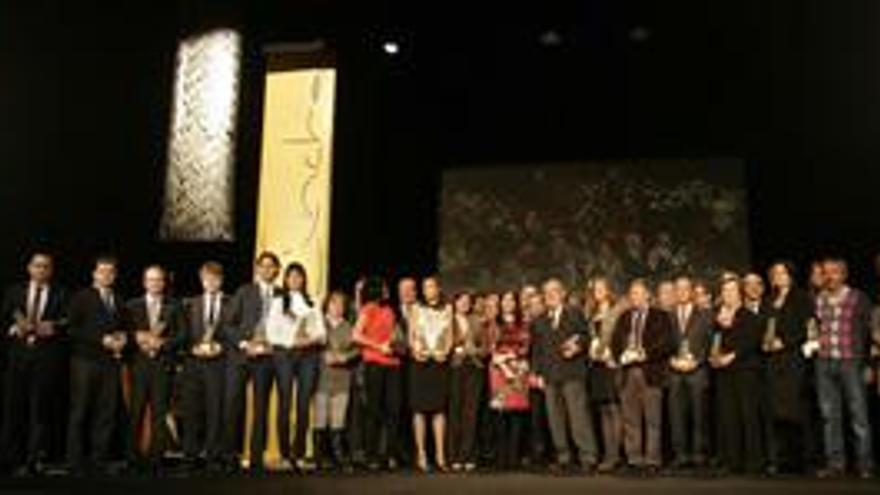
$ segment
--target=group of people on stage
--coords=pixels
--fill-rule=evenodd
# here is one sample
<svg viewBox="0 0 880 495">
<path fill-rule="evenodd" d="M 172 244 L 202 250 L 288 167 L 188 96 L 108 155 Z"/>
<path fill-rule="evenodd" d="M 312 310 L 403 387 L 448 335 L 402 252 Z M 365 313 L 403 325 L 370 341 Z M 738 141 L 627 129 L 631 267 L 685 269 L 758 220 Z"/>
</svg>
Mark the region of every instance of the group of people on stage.
<svg viewBox="0 0 880 495">
<path fill-rule="evenodd" d="M 75 474 L 103 469 L 122 457 L 126 469 L 159 474 L 168 451 L 181 448 L 187 468 L 220 473 L 247 468 L 262 473 L 267 449 L 270 395 L 277 390 L 276 434 L 282 468 L 303 472 L 331 469 L 387 470 L 410 465 L 419 471 L 470 472 L 479 469 L 548 469 L 555 473 L 658 473 L 662 467 L 765 475 L 813 471 L 826 478 L 848 472 L 870 478 L 874 468 L 869 400 L 879 395 L 880 323 L 866 294 L 848 285 L 846 262 L 832 258 L 813 264 L 809 289 L 797 288 L 792 265 L 777 262 L 768 269 L 769 292 L 761 275 L 726 273 L 712 285 L 683 276 L 651 286 L 644 279 L 632 280 L 620 298 L 608 278 L 594 278 L 583 291 L 567 289 L 558 278 L 501 292 L 444 294 L 439 277 L 399 279 L 395 298 L 381 277 L 360 279 L 352 297 L 335 290 L 318 302 L 309 295 L 306 270 L 295 262 L 282 269 L 278 256 L 268 251 L 256 257 L 254 281 L 229 294 L 224 291 L 223 266 L 211 261 L 199 267 L 202 293 L 181 300 L 170 297 L 166 271 L 158 265 L 143 269 L 143 294 L 128 300 L 114 290 L 118 262 L 110 256 L 95 260 L 91 286 L 71 294 L 52 281 L 53 256 L 37 251 L 27 263 L 28 280 L 9 289 L 3 298 L 2 465 L 20 474 L 39 473 L 52 456 L 62 456 Z M 51 438 L 61 430 L 67 436 L 63 448 L 53 450 Z M 252 385 L 252 413 L 246 414 L 248 383 Z"/>
</svg>

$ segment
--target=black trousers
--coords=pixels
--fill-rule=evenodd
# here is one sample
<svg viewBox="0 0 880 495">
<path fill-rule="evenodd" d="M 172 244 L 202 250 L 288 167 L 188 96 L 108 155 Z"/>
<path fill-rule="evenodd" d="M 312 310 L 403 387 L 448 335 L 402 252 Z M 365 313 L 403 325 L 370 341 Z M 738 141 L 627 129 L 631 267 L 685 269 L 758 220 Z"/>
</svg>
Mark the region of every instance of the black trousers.
<svg viewBox="0 0 880 495">
<path fill-rule="evenodd" d="M 15 341 L 10 349 L 8 364 L 3 376 L 3 415 L 4 419 L 0 439 L 2 447 L 2 461 L 6 464 L 14 465 L 46 459 L 49 453 L 52 434 L 59 430 L 57 423 L 61 416 L 57 414 L 57 409 L 60 404 L 55 400 L 60 394 L 60 389 L 66 389 L 62 379 L 66 364 L 64 349 L 53 343 L 30 346 Z"/>
<path fill-rule="evenodd" d="M 509 469 L 518 468 L 522 446 L 522 439 L 530 419 L 528 412 L 510 411 L 495 411 L 495 423 L 496 453 L 496 464 L 503 469 Z"/>
<path fill-rule="evenodd" d="M 761 441 L 760 395 L 759 390 L 761 373 L 759 369 L 729 369 L 716 372 L 718 424 L 718 455 L 725 467 L 734 471 L 744 471 L 756 473 L 762 469 L 764 462 Z"/>
<path fill-rule="evenodd" d="M 248 359 L 239 352 L 235 351 L 227 357 L 224 402 L 224 455 L 230 462 L 238 459 L 243 447 L 246 398 L 246 388 L 249 378 L 253 380 L 254 397 L 253 424 L 249 452 L 252 466 L 261 466 L 266 444 L 268 406 L 273 374 L 273 365 L 271 356 Z"/>
<path fill-rule="evenodd" d="M 382 451 L 381 446 L 383 433 L 386 440 L 385 456 L 389 458 L 400 459 L 401 446 L 398 436 L 399 432 L 402 386 L 400 369 L 396 367 L 385 366 L 369 363 L 364 363 L 364 383 L 366 395 L 366 429 L 365 433 L 366 453 L 369 458 L 374 461 L 380 460 Z"/>
<path fill-rule="evenodd" d="M 183 446 L 185 455 L 192 460 L 203 453 L 209 461 L 218 460 L 223 451 L 223 399 L 225 380 L 225 362 L 224 358 L 207 359 L 189 358 L 185 365 L 181 394 L 183 404 L 184 418 Z"/>
<path fill-rule="evenodd" d="M 540 464 L 546 462 L 549 458 L 550 453 L 548 447 L 550 434 L 546 406 L 545 393 L 537 389 L 531 389 L 529 392 L 529 398 L 531 410 L 529 429 L 529 443 L 533 462 Z"/>
<path fill-rule="evenodd" d="M 132 360 L 131 371 L 130 419 L 127 441 L 127 445 L 129 460 L 139 457 L 139 443 L 147 404 L 151 407 L 150 443 L 147 454 L 152 459 L 159 459 L 170 444 L 170 435 L 167 423 L 171 394 L 172 374 L 171 365 L 160 357 L 152 359 L 139 352 Z"/>
<path fill-rule="evenodd" d="M 74 356 L 71 361 L 70 371 L 71 391 L 70 419 L 68 428 L 67 455 L 69 463 L 76 468 L 81 468 L 86 460 L 101 462 L 110 460 L 111 446 L 119 415 L 120 394 L 120 363 L 106 359 L 94 359 Z"/>
<path fill-rule="evenodd" d="M 450 457 L 453 463 L 467 463 L 476 462 L 478 453 L 476 447 L 479 406 L 484 400 L 483 394 L 487 371 L 483 368 L 467 362 L 451 368 L 450 400 L 448 414 Z"/>
<path fill-rule="evenodd" d="M 290 351 L 282 349 L 276 349 L 272 356 L 274 375 L 278 391 L 278 403 L 277 426 L 280 455 L 287 460 L 293 457 L 300 459 L 305 456 L 307 436 L 310 425 L 310 405 L 317 384 L 321 354 L 316 350 L 302 350 Z M 292 405 L 293 388 L 296 384 L 296 429 L 293 442 L 293 449 L 291 457 L 290 427 L 290 417 Z"/>
<path fill-rule="evenodd" d="M 702 368 L 690 373 L 669 373 L 668 405 L 672 437 L 672 448 L 676 461 L 683 462 L 700 461 L 704 460 L 707 453 L 707 430 L 706 426 L 708 378 L 707 370 Z"/>
</svg>

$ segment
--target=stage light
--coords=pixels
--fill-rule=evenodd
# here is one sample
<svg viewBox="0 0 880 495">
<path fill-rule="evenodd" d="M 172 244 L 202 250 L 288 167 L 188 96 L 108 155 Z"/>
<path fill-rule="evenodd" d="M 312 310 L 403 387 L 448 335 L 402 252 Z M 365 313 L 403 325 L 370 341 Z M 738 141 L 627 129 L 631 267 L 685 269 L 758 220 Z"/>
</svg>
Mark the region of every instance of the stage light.
<svg viewBox="0 0 880 495">
<path fill-rule="evenodd" d="M 563 40 L 561 34 L 557 31 L 553 30 L 549 30 L 544 32 L 540 35 L 539 40 L 540 44 L 546 47 L 553 47 L 561 45 Z"/>
<path fill-rule="evenodd" d="M 391 55 L 395 55 L 399 53 L 400 47 L 398 43 L 392 41 L 388 41 L 383 44 L 383 49 L 386 54 Z"/>
<path fill-rule="evenodd" d="M 241 37 L 235 30 L 219 29 L 184 39 L 179 44 L 177 53 L 172 114 L 169 136 L 164 207 L 159 236 L 164 240 L 185 241 L 207 241 L 230 240 L 234 238 L 234 156 L 241 47 Z"/>
</svg>

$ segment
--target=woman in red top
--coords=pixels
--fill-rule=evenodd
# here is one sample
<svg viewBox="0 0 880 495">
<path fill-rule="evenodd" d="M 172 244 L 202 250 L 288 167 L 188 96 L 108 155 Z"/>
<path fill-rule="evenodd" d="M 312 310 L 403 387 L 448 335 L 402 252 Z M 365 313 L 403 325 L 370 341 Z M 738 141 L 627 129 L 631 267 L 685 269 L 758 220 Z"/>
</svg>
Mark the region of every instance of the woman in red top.
<svg viewBox="0 0 880 495">
<path fill-rule="evenodd" d="M 527 328 L 522 321 L 517 294 L 511 290 L 501 295 L 501 311 L 498 334 L 492 350 L 490 373 L 490 407 L 499 413 L 498 432 L 495 439 L 499 448 L 498 463 L 501 468 L 514 468 L 519 464 L 520 440 L 524 428 L 528 421 L 529 401 L 529 353 L 530 337 Z"/>
<path fill-rule="evenodd" d="M 362 360 L 364 368 L 364 382 L 366 398 L 366 417 L 365 446 L 370 468 L 374 470 L 379 469 L 383 464 L 396 465 L 400 457 L 396 449 L 399 427 L 402 388 L 401 375 L 401 360 L 393 351 L 396 334 L 396 324 L 394 312 L 387 302 L 387 288 L 380 278 L 371 278 L 366 280 L 360 293 L 361 308 L 352 336 L 355 343 L 361 346 Z M 383 429 L 388 440 L 387 459 L 379 459 L 380 445 Z"/>
</svg>

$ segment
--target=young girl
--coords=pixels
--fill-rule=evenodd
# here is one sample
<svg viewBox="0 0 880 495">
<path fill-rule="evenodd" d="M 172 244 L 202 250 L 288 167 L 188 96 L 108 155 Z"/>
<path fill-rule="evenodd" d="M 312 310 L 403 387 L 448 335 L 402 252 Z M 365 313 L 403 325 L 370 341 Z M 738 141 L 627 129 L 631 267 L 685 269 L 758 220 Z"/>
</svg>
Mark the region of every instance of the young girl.
<svg viewBox="0 0 880 495">
<path fill-rule="evenodd" d="M 314 444 L 318 468 L 334 465 L 341 468 L 347 464 L 343 446 L 345 423 L 348 406 L 352 372 L 351 367 L 352 361 L 358 356 L 359 352 L 352 339 L 352 324 L 344 318 L 348 301 L 344 293 L 335 290 L 327 298 L 324 306 L 327 343 L 323 354 L 318 385 L 314 400 L 315 409 Z"/>
</svg>

